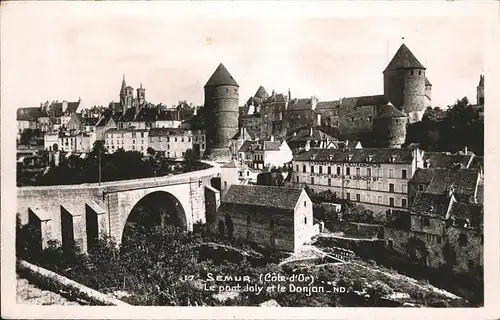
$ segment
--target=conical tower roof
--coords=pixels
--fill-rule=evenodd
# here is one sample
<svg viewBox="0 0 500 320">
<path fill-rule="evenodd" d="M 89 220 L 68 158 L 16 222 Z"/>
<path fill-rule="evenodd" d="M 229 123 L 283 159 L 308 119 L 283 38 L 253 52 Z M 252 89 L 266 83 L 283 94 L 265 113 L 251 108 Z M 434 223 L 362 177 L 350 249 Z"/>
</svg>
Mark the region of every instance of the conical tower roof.
<svg viewBox="0 0 500 320">
<path fill-rule="evenodd" d="M 484 86 L 484 75 L 480 75 L 480 78 L 478 86 L 480 87 Z"/>
<path fill-rule="evenodd" d="M 393 104 L 389 102 L 389 103 L 385 105 L 381 105 L 377 107 L 378 111 L 376 118 L 394 118 L 407 117 L 404 113 L 397 109 Z"/>
<path fill-rule="evenodd" d="M 268 97 L 269 96 L 267 92 L 263 86 L 260 86 L 254 96 L 260 98 L 264 99 Z"/>
<path fill-rule="evenodd" d="M 221 63 L 209 79 L 206 84 L 205 87 L 214 87 L 224 85 L 230 85 L 239 87 L 239 86 L 235 80 L 222 63 Z"/>
<path fill-rule="evenodd" d="M 409 49 L 405 44 L 402 44 L 388 65 L 385 71 L 389 70 L 406 69 L 426 69 L 418 60 Z"/>
</svg>

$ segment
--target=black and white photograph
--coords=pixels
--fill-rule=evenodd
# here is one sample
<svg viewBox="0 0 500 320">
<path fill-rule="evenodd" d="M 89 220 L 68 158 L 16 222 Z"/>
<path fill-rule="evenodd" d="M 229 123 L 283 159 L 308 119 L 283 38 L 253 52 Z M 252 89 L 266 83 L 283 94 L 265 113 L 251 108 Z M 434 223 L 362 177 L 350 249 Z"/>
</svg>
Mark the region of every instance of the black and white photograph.
<svg viewBox="0 0 500 320">
<path fill-rule="evenodd" d="M 298 2 L 83 1 L 7 1 L 1 4 L 2 262 L 2 296 L 13 300 L 4 318 L 23 318 L 23 309 L 65 307 L 77 315 L 81 307 L 119 307 L 124 318 L 148 314 L 128 307 L 184 307 L 188 310 L 234 310 L 232 318 L 252 317 L 252 312 L 232 307 L 255 307 L 259 312 L 295 308 L 287 314 L 313 317 L 317 309 L 329 316 L 355 308 L 368 315 L 383 309 L 419 312 L 453 308 L 457 318 L 496 307 L 490 303 L 498 297 L 498 206 L 495 119 L 495 105 L 488 100 L 498 86 L 498 72 L 488 62 L 495 53 L 493 31 L 500 6 L 493 1 L 458 3 L 447 1 L 417 4 L 403 1 L 372 3 L 350 1 Z M 209 316 L 223 318 L 216 311 Z"/>
</svg>

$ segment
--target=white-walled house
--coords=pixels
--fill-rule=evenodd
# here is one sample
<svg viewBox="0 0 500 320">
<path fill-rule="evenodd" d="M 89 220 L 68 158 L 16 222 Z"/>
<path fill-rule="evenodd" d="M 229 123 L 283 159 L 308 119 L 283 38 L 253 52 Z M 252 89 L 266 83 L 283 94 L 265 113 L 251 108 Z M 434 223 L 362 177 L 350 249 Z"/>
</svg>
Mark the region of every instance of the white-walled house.
<svg viewBox="0 0 500 320">
<path fill-rule="evenodd" d="M 239 160 L 253 168 L 260 169 L 276 167 L 281 167 L 285 164 L 293 160 L 293 154 L 287 143 L 283 139 L 282 141 L 276 140 L 276 142 L 272 136 L 270 141 L 245 141 L 239 150 L 238 153 Z"/>
</svg>

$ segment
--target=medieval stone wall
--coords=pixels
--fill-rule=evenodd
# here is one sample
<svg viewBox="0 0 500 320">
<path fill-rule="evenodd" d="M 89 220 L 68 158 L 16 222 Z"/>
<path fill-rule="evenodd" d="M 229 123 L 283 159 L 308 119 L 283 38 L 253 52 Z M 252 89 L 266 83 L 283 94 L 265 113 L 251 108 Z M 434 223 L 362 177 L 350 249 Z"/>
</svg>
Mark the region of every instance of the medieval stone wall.
<svg viewBox="0 0 500 320">
<path fill-rule="evenodd" d="M 205 87 L 205 103 L 204 107 L 205 123 L 206 127 L 207 149 L 211 149 L 228 148 L 230 145 L 230 141 L 233 136 L 238 133 L 239 101 L 239 89 L 237 86 L 225 85 L 214 87 Z"/>
</svg>

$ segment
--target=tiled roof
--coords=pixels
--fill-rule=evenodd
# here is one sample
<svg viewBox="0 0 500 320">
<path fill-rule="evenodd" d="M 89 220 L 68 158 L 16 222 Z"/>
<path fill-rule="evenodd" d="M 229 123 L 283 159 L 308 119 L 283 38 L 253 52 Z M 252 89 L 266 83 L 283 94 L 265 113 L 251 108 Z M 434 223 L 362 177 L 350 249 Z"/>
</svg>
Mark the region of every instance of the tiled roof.
<svg viewBox="0 0 500 320">
<path fill-rule="evenodd" d="M 213 87 L 223 85 L 227 85 L 238 86 L 237 82 L 235 80 L 222 63 L 221 63 L 209 79 L 206 84 L 205 87 L 209 87 L 209 86 Z"/>
<path fill-rule="evenodd" d="M 175 120 L 175 118 L 173 114 L 173 112 L 169 111 L 162 111 L 157 115 L 156 120 L 157 121 L 171 121 Z"/>
<path fill-rule="evenodd" d="M 78 102 L 67 102 L 68 105 L 66 111 L 65 109 L 65 114 L 68 115 L 70 115 L 76 112 L 80 104 L 80 101 L 76 101 Z"/>
<path fill-rule="evenodd" d="M 279 151 L 282 143 L 281 141 L 250 141 L 248 140 L 243 143 L 238 152 L 248 152 L 261 150 L 262 151 Z"/>
<path fill-rule="evenodd" d="M 282 143 L 279 141 L 263 141 L 263 150 L 266 151 L 279 151 Z"/>
<path fill-rule="evenodd" d="M 388 103 L 389 102 L 384 95 L 374 95 L 370 96 L 364 96 L 352 97 L 344 98 L 340 101 L 339 101 L 342 106 L 368 106 L 383 105 Z"/>
<path fill-rule="evenodd" d="M 274 97 L 271 95 L 266 99 L 263 101 L 263 104 L 274 103 L 284 103 L 288 100 L 287 99 L 285 95 L 280 93 L 276 93 L 274 96 Z"/>
<path fill-rule="evenodd" d="M 405 44 L 402 44 L 388 65 L 385 71 L 391 70 L 404 69 L 413 68 L 422 69 L 426 69 L 417 59 Z"/>
<path fill-rule="evenodd" d="M 93 118 L 83 118 L 82 121 L 82 125 L 87 126 L 95 126 L 99 120 L 99 118 L 91 117 Z"/>
<path fill-rule="evenodd" d="M 119 118 L 119 121 L 125 122 L 128 121 L 134 121 L 135 117 L 135 108 L 132 107 L 132 108 L 127 109 L 124 115 L 120 115 L 122 116 Z"/>
<path fill-rule="evenodd" d="M 412 182 L 419 183 L 427 184 L 431 182 L 433 178 L 435 173 L 434 170 L 430 169 L 424 169 L 420 168 L 415 171 L 415 172 L 411 180 Z"/>
<path fill-rule="evenodd" d="M 39 117 L 46 116 L 40 109 L 39 107 L 33 107 L 29 108 L 21 108 L 17 109 L 17 120 L 32 121 L 36 121 Z"/>
<path fill-rule="evenodd" d="M 269 96 L 267 92 L 263 86 L 259 86 L 258 90 L 257 91 L 254 96 L 254 97 L 264 99 L 268 97 Z"/>
<path fill-rule="evenodd" d="M 423 157 L 424 161 L 427 161 L 429 168 L 452 168 L 453 166 L 458 165 L 462 168 L 468 168 L 474 156 L 473 154 L 464 155 L 458 154 L 451 154 L 443 152 L 426 152 Z"/>
<path fill-rule="evenodd" d="M 121 103 L 117 102 L 110 102 L 108 106 L 108 108 L 114 111 L 115 112 L 121 112 L 122 110 Z"/>
<path fill-rule="evenodd" d="M 245 141 L 249 140 L 253 140 L 255 138 L 250 134 L 249 134 L 246 128 L 240 128 L 240 129 L 236 135 L 231 139 L 236 140 L 245 140 Z"/>
<path fill-rule="evenodd" d="M 450 217 L 458 218 L 463 219 L 478 220 L 482 220 L 483 216 L 483 206 L 479 204 L 474 204 L 458 202 L 453 202 L 450 212 Z"/>
<path fill-rule="evenodd" d="M 437 194 L 445 192 L 449 187 L 454 186 L 456 194 L 460 195 L 471 196 L 475 195 L 479 177 L 479 173 L 477 169 L 434 169 L 434 174 L 427 190 L 427 192 Z M 431 168 L 426 170 L 432 170 Z"/>
<path fill-rule="evenodd" d="M 432 86 L 432 85 L 426 76 L 425 79 L 425 85 L 428 86 Z"/>
<path fill-rule="evenodd" d="M 418 192 L 416 196 L 411 209 L 411 213 L 431 216 L 436 215 L 446 219 L 448 211 L 449 204 L 451 200 L 447 195 L 443 194 L 434 194 L 423 192 Z"/>
<path fill-rule="evenodd" d="M 310 98 L 303 98 L 299 99 L 295 98 L 296 99 L 291 99 L 288 104 L 287 110 L 289 111 L 302 110 L 311 110 L 313 106 L 312 99 Z"/>
<path fill-rule="evenodd" d="M 378 118 L 406 118 L 407 116 L 390 103 L 387 103 L 389 104 L 377 106 L 377 113 L 375 117 Z"/>
<path fill-rule="evenodd" d="M 164 136 L 183 135 L 191 135 L 191 133 L 189 130 L 185 130 L 177 128 L 151 128 L 149 131 L 149 136 Z"/>
<path fill-rule="evenodd" d="M 139 112 L 137 116 L 134 120 L 135 121 L 153 122 L 157 119 L 158 115 L 158 110 L 157 108 L 153 108 L 143 107 Z"/>
<path fill-rule="evenodd" d="M 129 128 L 119 129 L 115 128 L 111 128 L 107 130 L 106 129 L 106 134 L 113 133 L 118 133 L 135 132 L 146 132 L 150 131 L 147 129 L 143 129 Z"/>
<path fill-rule="evenodd" d="M 268 186 L 244 185 L 231 185 L 227 193 L 222 201 L 224 203 L 228 203 L 245 205 L 292 210 L 294 209 L 299 199 L 303 189 Z"/>
<path fill-rule="evenodd" d="M 325 149 L 311 150 L 295 155 L 293 159 L 295 161 L 318 161 L 342 163 L 344 162 L 357 163 L 366 163 L 368 158 L 371 157 L 370 163 L 411 163 L 413 160 L 413 150 L 409 149 L 368 148 L 366 149 L 352 149 L 347 151 L 334 149 Z M 391 157 L 394 157 L 394 161 L 390 161 Z"/>
<path fill-rule="evenodd" d="M 303 129 L 287 137 L 286 141 L 289 142 L 302 142 L 314 140 L 315 141 L 327 140 L 330 141 L 337 140 L 337 139 L 317 129 L 312 129 L 312 136 L 311 133 L 311 129 Z"/>
</svg>

